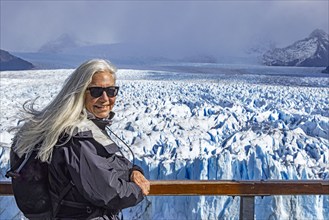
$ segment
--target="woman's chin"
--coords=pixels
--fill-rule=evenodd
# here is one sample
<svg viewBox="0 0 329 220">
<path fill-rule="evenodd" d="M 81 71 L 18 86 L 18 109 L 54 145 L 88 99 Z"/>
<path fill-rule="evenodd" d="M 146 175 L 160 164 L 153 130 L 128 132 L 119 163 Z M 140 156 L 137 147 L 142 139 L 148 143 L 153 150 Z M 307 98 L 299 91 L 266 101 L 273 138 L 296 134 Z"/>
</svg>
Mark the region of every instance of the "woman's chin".
<svg viewBox="0 0 329 220">
<path fill-rule="evenodd" d="M 98 118 L 107 118 L 109 116 L 109 112 L 105 113 L 96 114 L 95 116 Z"/>
<path fill-rule="evenodd" d="M 98 118 L 107 118 L 109 115 L 110 110 L 105 110 L 107 111 L 94 111 L 94 116 Z"/>
</svg>

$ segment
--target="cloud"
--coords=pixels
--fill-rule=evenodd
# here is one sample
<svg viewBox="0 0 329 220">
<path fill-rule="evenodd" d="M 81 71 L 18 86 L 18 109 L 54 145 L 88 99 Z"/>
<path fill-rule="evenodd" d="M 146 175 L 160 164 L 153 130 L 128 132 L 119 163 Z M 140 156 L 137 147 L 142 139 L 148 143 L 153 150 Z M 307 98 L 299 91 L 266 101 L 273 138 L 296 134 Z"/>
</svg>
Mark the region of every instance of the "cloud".
<svg viewBox="0 0 329 220">
<path fill-rule="evenodd" d="M 321 28 L 328 32 L 328 1 L 201 1 L 157 1 L 153 2 L 149 1 L 57 1 L 1 1 L 1 48 L 13 51 L 35 51 L 43 44 L 65 33 L 71 34 L 81 40 L 96 43 L 136 42 L 154 47 L 167 49 L 174 48 L 178 51 L 188 52 L 192 50 L 210 51 L 214 53 L 226 53 L 230 51 L 237 51 L 258 36 L 275 40 L 279 46 L 285 46 L 294 41 L 305 37 L 316 28 Z"/>
</svg>

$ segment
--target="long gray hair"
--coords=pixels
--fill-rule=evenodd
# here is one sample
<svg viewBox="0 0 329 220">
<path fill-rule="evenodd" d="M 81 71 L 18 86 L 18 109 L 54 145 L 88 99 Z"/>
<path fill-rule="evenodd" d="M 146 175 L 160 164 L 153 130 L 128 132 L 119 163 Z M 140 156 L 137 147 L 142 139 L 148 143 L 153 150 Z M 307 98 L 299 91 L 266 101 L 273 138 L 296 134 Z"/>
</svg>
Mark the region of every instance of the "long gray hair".
<svg viewBox="0 0 329 220">
<path fill-rule="evenodd" d="M 17 126 L 18 131 L 15 137 L 13 149 L 20 157 L 24 154 L 29 152 L 35 149 L 36 144 L 39 144 L 37 157 L 42 161 L 47 162 L 51 162 L 53 148 L 56 144 L 61 135 L 66 134 L 72 135 L 76 124 L 87 118 L 87 113 L 84 106 L 85 91 L 92 80 L 93 75 L 98 72 L 102 72 L 106 71 L 113 74 L 114 81 L 116 81 L 116 67 L 107 60 L 98 59 L 94 59 L 85 62 L 78 67 L 69 77 L 64 84 L 63 88 L 53 100 L 43 109 L 39 111 L 34 108 L 35 100 L 27 102 L 23 105 L 25 111 L 24 118 L 25 123 L 21 126 Z"/>
</svg>

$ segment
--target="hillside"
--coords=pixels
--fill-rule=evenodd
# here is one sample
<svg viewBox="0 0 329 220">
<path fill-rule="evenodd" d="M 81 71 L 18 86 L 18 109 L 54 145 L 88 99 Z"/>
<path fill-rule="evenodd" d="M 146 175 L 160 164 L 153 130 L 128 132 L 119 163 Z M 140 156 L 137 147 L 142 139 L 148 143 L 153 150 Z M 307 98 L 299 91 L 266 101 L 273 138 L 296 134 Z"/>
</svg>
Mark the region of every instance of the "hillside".
<svg viewBox="0 0 329 220">
<path fill-rule="evenodd" d="M 329 35 L 324 31 L 319 29 L 315 29 L 307 38 L 297 41 L 291 45 L 284 48 L 276 48 L 272 50 L 267 51 L 263 56 L 263 64 L 270 66 L 293 66 L 316 67 L 325 67 L 329 65 L 329 58 L 328 54 L 329 48 Z"/>
<path fill-rule="evenodd" d="M 31 63 L 27 61 L 15 56 L 4 50 L 1 50 L 0 48 L 0 69 L 1 71 L 10 70 L 29 70 L 34 68 L 34 65 Z"/>
</svg>

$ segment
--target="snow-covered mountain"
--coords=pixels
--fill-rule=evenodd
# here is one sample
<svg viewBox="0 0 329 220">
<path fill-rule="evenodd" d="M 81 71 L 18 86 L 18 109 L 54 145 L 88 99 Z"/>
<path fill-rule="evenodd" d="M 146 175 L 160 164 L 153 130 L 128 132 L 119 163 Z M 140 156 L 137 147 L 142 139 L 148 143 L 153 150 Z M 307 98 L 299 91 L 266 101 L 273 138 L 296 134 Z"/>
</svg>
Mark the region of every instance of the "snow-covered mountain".
<svg viewBox="0 0 329 220">
<path fill-rule="evenodd" d="M 130 145 L 135 155 L 137 164 L 143 167 L 146 177 L 152 180 L 171 180 L 175 179 L 186 180 L 218 180 L 233 179 L 237 180 L 284 179 L 294 180 L 303 179 L 318 179 L 329 180 L 329 79 L 326 74 L 312 76 L 315 68 L 295 67 L 263 67 L 256 76 L 251 74 L 252 70 L 242 66 L 223 65 L 225 69 L 213 69 L 198 67 L 200 72 L 190 73 L 191 68 L 182 64 L 179 68 L 187 68 L 186 73 L 168 71 L 119 69 L 118 74 L 118 83 L 120 90 L 114 110 L 116 114 L 111 128 L 121 138 Z M 36 103 L 38 108 L 47 104 L 59 91 L 63 82 L 72 70 L 35 70 L 31 71 L 1 72 L 0 91 L 1 102 L 0 109 L 0 180 L 5 179 L 4 174 L 8 167 L 9 149 L 13 135 L 8 130 L 17 123 L 21 106 L 26 100 L 40 96 Z M 239 197 L 219 196 L 148 196 L 139 206 L 124 210 L 124 218 L 134 220 L 171 220 L 214 219 L 235 220 L 239 219 Z M 267 196 L 256 198 L 255 220 L 276 219 L 326 220 L 329 212 L 329 196 Z M 0 219 L 21 219 L 13 198 L 2 196 L 0 200 Z M 120 141 L 113 137 L 128 157 L 132 158 L 130 153 Z M 304 71 L 311 74 L 298 76 L 295 71 Z M 245 74 L 234 73 L 239 70 Z"/>
<path fill-rule="evenodd" d="M 324 67 L 329 65 L 329 35 L 324 31 L 319 29 L 315 29 L 306 39 L 300 40 L 296 42 L 291 45 L 284 48 L 276 48 L 267 52 L 263 56 L 263 64 L 271 66 L 295 66 Z"/>
<path fill-rule="evenodd" d="M 56 39 L 48 42 L 41 46 L 38 52 L 43 53 L 60 53 L 70 49 L 79 47 L 84 45 L 87 43 L 84 43 L 78 40 L 74 37 L 68 34 L 63 34 Z"/>
<path fill-rule="evenodd" d="M 34 68 L 34 65 L 31 63 L 27 61 L 15 56 L 11 54 L 7 51 L 3 50 L 0 49 L 0 71 L 11 70 L 29 70 Z"/>
<path fill-rule="evenodd" d="M 251 55 L 262 55 L 268 51 L 276 48 L 276 42 L 271 39 L 268 38 L 270 37 L 260 36 L 256 36 L 252 38 L 252 39 L 245 50 L 245 53 Z"/>
</svg>

